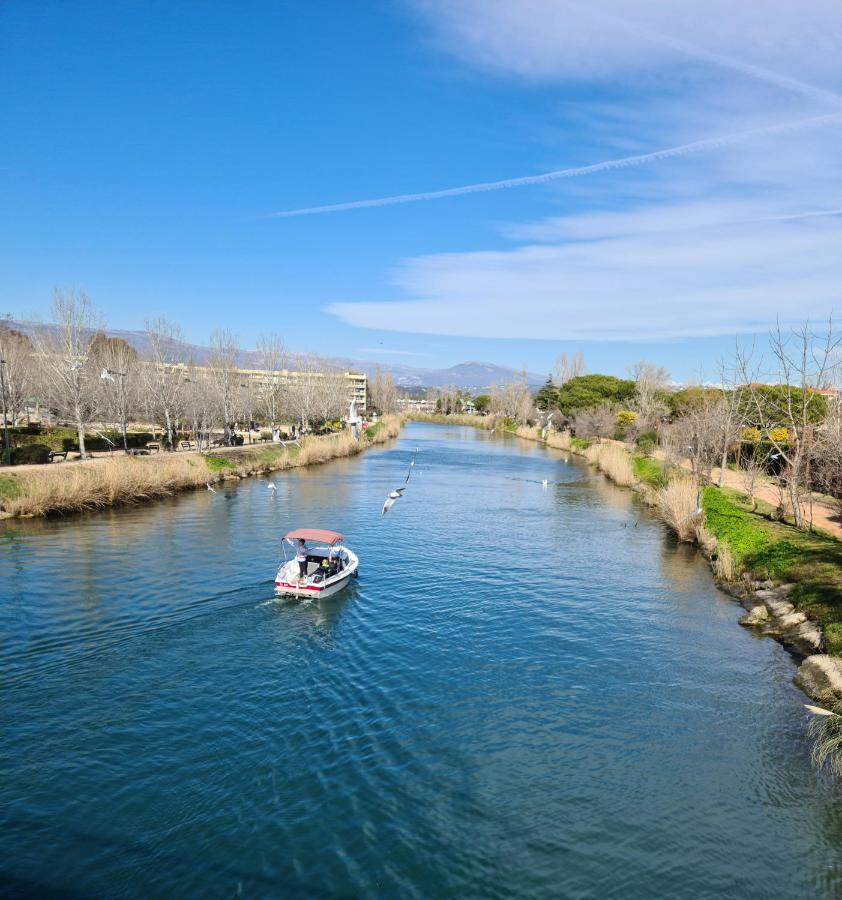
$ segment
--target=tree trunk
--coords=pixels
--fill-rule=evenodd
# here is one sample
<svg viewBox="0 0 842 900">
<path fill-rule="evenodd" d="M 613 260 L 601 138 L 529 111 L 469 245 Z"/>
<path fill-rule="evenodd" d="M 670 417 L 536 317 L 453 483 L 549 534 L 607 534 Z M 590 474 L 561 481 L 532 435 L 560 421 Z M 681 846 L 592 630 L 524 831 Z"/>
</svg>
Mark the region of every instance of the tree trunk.
<svg viewBox="0 0 842 900">
<path fill-rule="evenodd" d="M 80 453 L 80 458 L 84 459 L 86 455 L 85 443 L 84 426 L 78 419 L 76 424 L 79 449 Z"/>
<path fill-rule="evenodd" d="M 720 470 L 718 482 L 718 486 L 722 487 L 724 482 L 724 478 L 727 461 L 728 444 L 727 440 L 723 448 L 721 459 Z"/>
<path fill-rule="evenodd" d="M 174 449 L 172 440 L 171 421 L 169 409 L 168 408 L 164 410 L 165 416 L 167 439 L 168 444 L 169 442 L 170 450 Z"/>
<path fill-rule="evenodd" d="M 787 486 L 789 490 L 791 504 L 796 525 L 799 529 L 803 528 L 803 519 L 798 496 L 797 483 L 797 477 L 789 477 Z M 793 465 L 791 472 L 796 468 Z"/>
</svg>

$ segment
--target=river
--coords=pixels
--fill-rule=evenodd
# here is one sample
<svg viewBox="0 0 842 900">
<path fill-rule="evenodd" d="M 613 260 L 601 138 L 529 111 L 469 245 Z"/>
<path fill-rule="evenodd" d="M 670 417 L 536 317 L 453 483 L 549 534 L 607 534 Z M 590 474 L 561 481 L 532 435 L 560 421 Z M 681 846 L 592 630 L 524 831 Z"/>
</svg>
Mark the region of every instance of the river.
<svg viewBox="0 0 842 900">
<path fill-rule="evenodd" d="M 276 493 L 258 478 L 141 507 L 57 520 L 3 523 L 0 545 L 0 663 L 3 739 L 0 751 L 0 895 L 75 897 L 707 897 L 832 896 L 842 889 L 842 808 L 839 788 L 810 765 L 801 694 L 790 684 L 795 667 L 780 646 L 737 627 L 740 609 L 716 590 L 705 562 L 691 547 L 677 545 L 632 493 L 615 488 L 574 458 L 524 442 L 466 428 L 413 424 L 395 442 L 352 459 L 275 475 Z M 360 578 L 342 594 L 319 603 L 276 602 L 271 595 L 281 533 L 300 524 L 339 529 L 361 558 Z M 415 446 L 418 461 L 404 497 L 383 520 L 379 509 L 388 491 L 402 482 Z"/>
</svg>

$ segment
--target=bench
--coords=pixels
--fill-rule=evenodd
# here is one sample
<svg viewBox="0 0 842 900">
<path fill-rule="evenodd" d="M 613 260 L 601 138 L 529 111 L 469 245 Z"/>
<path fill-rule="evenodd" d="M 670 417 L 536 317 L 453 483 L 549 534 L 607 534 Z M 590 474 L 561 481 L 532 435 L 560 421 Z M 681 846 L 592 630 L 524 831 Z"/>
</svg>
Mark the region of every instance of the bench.
<svg viewBox="0 0 842 900">
<path fill-rule="evenodd" d="M 191 451 L 196 450 L 196 446 L 194 442 L 187 440 L 183 440 L 179 442 L 179 449 L 183 451 Z"/>
<path fill-rule="evenodd" d="M 161 446 L 160 442 L 148 442 L 143 449 L 148 453 L 156 452 L 160 452 Z"/>
<path fill-rule="evenodd" d="M 65 450 L 61 451 L 49 451 L 49 460 L 51 463 L 55 459 L 60 457 L 61 459 L 66 461 L 67 457 L 69 451 Z"/>
</svg>

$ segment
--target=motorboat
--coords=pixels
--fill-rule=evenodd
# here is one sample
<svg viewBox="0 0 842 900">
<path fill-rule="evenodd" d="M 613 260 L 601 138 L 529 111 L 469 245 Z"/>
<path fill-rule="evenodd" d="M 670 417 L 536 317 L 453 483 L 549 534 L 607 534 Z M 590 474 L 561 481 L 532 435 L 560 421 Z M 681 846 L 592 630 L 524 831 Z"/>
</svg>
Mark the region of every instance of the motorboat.
<svg viewBox="0 0 842 900">
<path fill-rule="evenodd" d="M 351 578 L 358 574 L 359 560 L 356 554 L 343 544 L 343 536 L 336 532 L 321 529 L 299 528 L 289 532 L 283 537 L 284 561 L 279 568 L 275 580 L 275 595 L 280 596 L 319 598 L 332 596 L 347 586 Z M 302 574 L 299 563 L 295 558 L 298 541 L 305 540 L 306 558 L 306 574 Z M 287 544 L 293 548 L 293 559 L 288 559 Z"/>
</svg>

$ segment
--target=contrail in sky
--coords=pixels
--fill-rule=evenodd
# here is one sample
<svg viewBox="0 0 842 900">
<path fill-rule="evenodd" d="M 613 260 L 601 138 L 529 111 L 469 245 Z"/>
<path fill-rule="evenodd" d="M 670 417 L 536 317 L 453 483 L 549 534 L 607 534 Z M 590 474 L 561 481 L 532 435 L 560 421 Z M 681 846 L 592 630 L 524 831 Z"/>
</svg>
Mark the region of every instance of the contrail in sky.
<svg viewBox="0 0 842 900">
<path fill-rule="evenodd" d="M 718 137 L 704 139 L 648 153 L 604 161 L 594 164 L 557 170 L 540 174 L 472 184 L 440 190 L 398 195 L 275 212 L 268 215 L 273 218 L 284 218 L 319 214 L 432 200 L 544 183 L 630 167 L 732 145 L 754 138 L 781 134 L 809 127 L 815 127 L 842 122 L 842 113 L 832 113 L 748 130 Z"/>
</svg>

